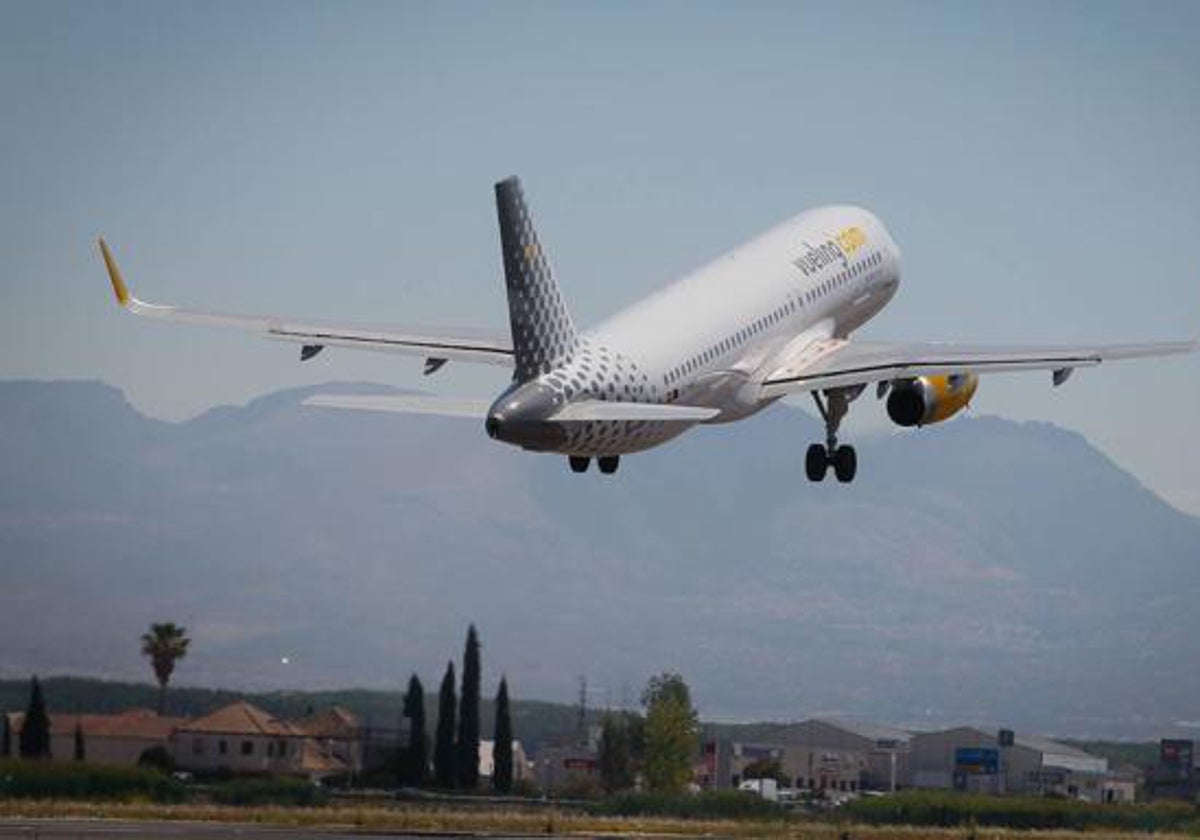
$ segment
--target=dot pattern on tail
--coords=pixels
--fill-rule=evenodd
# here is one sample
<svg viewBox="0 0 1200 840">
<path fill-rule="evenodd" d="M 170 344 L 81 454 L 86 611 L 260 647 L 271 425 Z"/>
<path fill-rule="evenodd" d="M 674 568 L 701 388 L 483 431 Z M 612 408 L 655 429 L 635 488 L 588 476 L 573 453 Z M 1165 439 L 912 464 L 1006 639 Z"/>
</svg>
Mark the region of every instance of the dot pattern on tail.
<svg viewBox="0 0 1200 840">
<path fill-rule="evenodd" d="M 514 380 L 527 381 L 547 372 L 577 346 L 578 340 L 575 327 L 554 281 L 547 257 L 536 233 L 518 181 L 514 178 L 496 184 L 496 191 L 515 361 Z"/>
</svg>

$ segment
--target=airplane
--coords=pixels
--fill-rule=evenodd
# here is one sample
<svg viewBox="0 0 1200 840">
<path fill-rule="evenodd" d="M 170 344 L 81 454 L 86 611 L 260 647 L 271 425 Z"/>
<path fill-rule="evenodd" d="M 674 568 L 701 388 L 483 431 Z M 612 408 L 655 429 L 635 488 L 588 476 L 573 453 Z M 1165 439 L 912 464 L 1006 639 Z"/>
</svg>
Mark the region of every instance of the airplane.
<svg viewBox="0 0 1200 840">
<path fill-rule="evenodd" d="M 880 220 L 863 208 L 830 205 L 800 213 L 586 331 L 578 329 L 564 302 L 535 229 L 518 179 L 513 176 L 494 185 L 509 313 L 509 335 L 467 330 L 339 324 L 265 316 L 234 315 L 146 303 L 132 296 L 103 237 L 98 243 L 118 304 L 136 315 L 184 323 L 240 328 L 270 339 L 298 343 L 302 362 L 330 347 L 376 350 L 424 357 L 426 376 L 453 361 L 512 367 L 512 383 L 494 399 L 447 398 L 423 395 L 314 395 L 305 404 L 344 409 L 470 417 L 482 421 L 490 438 L 531 451 L 566 455 L 572 472 L 585 473 L 594 458 L 601 474 L 616 473 L 622 456 L 659 446 L 697 425 L 727 423 L 751 416 L 787 395 L 811 394 L 825 427 L 825 441 L 808 446 L 804 468 L 809 481 L 822 481 L 831 467 L 839 482 L 852 482 L 858 469 L 855 448 L 838 442 L 838 431 L 851 403 L 873 384 L 893 423 L 906 428 L 942 423 L 968 406 L 984 373 L 1049 370 L 1055 387 L 1063 384 L 1075 369 L 1110 361 L 1195 351 L 1197 342 L 1012 347 L 951 343 L 886 343 L 851 340 L 850 336 L 884 308 L 897 292 L 901 277 L 901 252 Z"/>
</svg>

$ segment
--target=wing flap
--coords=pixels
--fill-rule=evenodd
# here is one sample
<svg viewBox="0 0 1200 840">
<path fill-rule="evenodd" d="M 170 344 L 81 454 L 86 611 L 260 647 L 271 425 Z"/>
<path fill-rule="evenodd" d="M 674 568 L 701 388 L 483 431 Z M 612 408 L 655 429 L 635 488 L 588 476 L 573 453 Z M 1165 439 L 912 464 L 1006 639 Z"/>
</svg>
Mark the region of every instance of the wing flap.
<svg viewBox="0 0 1200 840">
<path fill-rule="evenodd" d="M 1197 342 L 1063 346 L 1017 346 L 1011 347 L 946 343 L 869 343 L 838 341 L 824 343 L 823 352 L 814 352 L 808 348 L 770 373 L 762 383 L 762 398 L 771 398 L 793 393 L 836 388 L 910 377 L 964 373 L 990 373 L 1038 370 L 1056 371 L 1097 365 L 1105 361 L 1172 355 L 1195 351 Z"/>
<path fill-rule="evenodd" d="M 351 324 L 288 319 L 280 317 L 233 314 L 149 303 L 140 300 L 131 294 L 106 243 L 101 239 L 99 245 L 117 302 L 124 309 L 140 316 L 173 322 L 205 326 L 233 328 L 258 334 L 266 338 L 297 343 L 309 346 L 329 346 L 380 351 L 460 361 L 513 366 L 511 340 L 503 334 L 461 329 L 451 330 L 429 327 Z"/>
</svg>

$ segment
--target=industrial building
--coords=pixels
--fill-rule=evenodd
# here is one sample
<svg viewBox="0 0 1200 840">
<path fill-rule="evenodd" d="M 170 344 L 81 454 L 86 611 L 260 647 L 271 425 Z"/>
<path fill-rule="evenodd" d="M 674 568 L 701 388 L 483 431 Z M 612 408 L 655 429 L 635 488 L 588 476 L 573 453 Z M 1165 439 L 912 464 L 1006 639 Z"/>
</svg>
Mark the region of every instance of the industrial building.
<svg viewBox="0 0 1200 840">
<path fill-rule="evenodd" d="M 893 791 L 904 786 L 908 775 L 908 763 L 911 734 L 905 730 L 874 723 L 833 719 L 809 719 L 784 730 L 779 739 L 785 748 L 784 769 L 793 779 L 796 787 L 818 789 Z"/>
<path fill-rule="evenodd" d="M 799 790 L 836 793 L 885 792 L 908 788 L 951 789 L 991 794 L 1057 795 L 1099 802 L 1133 802 L 1139 778 L 1127 769 L 1111 772 L 1106 760 L 1049 738 L 964 726 L 933 732 L 915 732 L 868 722 L 815 718 L 782 729 L 768 742 L 707 741 L 695 776 L 702 787 L 737 788 L 744 779 L 747 767 L 764 760 L 777 763 L 784 781 Z M 1188 756 L 1175 764 L 1192 762 L 1192 752 L 1180 750 Z"/>
<path fill-rule="evenodd" d="M 811 719 L 781 729 L 770 742 L 708 741 L 703 747 L 704 759 L 698 778 L 701 787 L 737 788 L 744 779 L 747 767 L 764 761 L 777 763 L 786 781 L 798 789 L 854 793 L 863 790 L 889 791 L 904 787 L 907 778 L 909 731 L 871 723 L 828 719 Z"/>
<path fill-rule="evenodd" d="M 953 789 L 993 794 L 1058 795 L 1100 802 L 1133 801 L 1135 783 L 1125 774 L 1110 774 L 1107 761 L 1071 746 L 1043 737 L 1016 734 L 1009 730 L 985 730 L 973 727 L 957 727 L 941 731 L 913 734 L 909 746 L 910 782 L 913 787 Z"/>
</svg>

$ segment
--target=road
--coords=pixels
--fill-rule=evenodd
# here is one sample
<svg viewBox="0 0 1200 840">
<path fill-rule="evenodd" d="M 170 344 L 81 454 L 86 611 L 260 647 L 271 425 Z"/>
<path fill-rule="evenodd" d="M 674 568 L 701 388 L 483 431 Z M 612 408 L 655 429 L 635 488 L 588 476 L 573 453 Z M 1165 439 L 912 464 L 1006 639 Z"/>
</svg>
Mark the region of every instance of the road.
<svg viewBox="0 0 1200 840">
<path fill-rule="evenodd" d="M 223 840 L 228 837 L 243 840 L 387 840 L 427 840 L 431 835 L 418 835 L 304 828 L 270 827 L 257 825 L 204 822 L 134 822 L 99 820 L 0 820 L 0 838 L 20 838 L 24 840 L 123 840 L 128 837 L 144 840 Z M 452 835 L 437 834 L 438 838 L 455 837 L 481 837 L 477 834 Z M 515 835 L 503 835 L 511 839 Z"/>
</svg>

